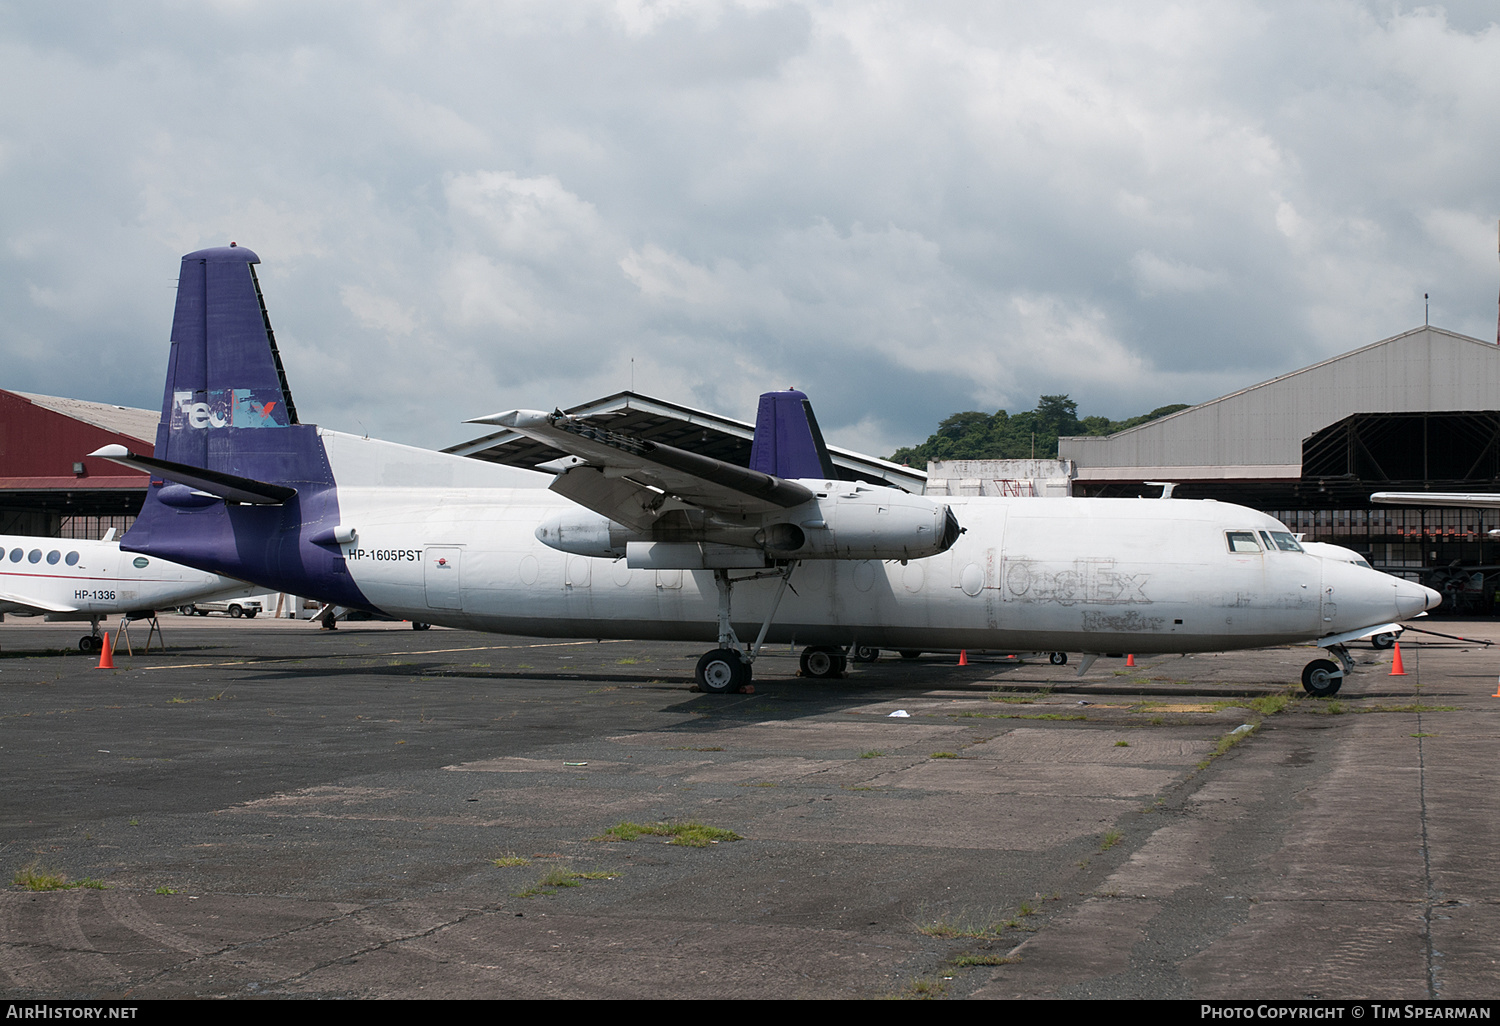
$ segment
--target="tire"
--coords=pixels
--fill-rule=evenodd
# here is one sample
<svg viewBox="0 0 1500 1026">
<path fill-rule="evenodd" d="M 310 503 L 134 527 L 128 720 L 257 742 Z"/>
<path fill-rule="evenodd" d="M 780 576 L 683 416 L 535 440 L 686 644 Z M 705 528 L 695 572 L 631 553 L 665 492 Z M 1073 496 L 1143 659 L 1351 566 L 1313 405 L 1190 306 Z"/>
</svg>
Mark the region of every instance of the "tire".
<svg viewBox="0 0 1500 1026">
<path fill-rule="evenodd" d="M 79 641 L 78 646 L 81 652 L 88 653 L 95 651 L 95 639 L 91 636 L 82 636 Z M 102 649 L 102 640 L 99 645 Z"/>
<path fill-rule="evenodd" d="M 1389 649 L 1393 647 L 1397 640 L 1397 636 L 1393 631 L 1372 636 L 1370 640 L 1374 648 L 1379 649 Z"/>
<path fill-rule="evenodd" d="M 1052 665 L 1062 666 L 1068 664 L 1068 654 L 1065 652 L 1052 652 L 1049 657 L 1049 660 Z"/>
<path fill-rule="evenodd" d="M 870 646 L 855 646 L 851 651 L 850 656 L 854 662 L 861 663 L 871 663 L 876 662 L 880 658 L 881 650 L 878 648 Z"/>
<path fill-rule="evenodd" d="M 209 614 L 209 610 L 205 609 L 201 609 L 194 607 L 194 613 L 198 616 L 203 617 L 207 617 Z"/>
<path fill-rule="evenodd" d="M 425 631 L 430 628 L 430 624 L 426 623 L 413 621 L 411 625 L 413 630 L 418 631 Z"/>
<path fill-rule="evenodd" d="M 695 672 L 695 680 L 701 691 L 714 694 L 725 694 L 736 693 L 750 681 L 751 668 L 735 649 L 718 649 L 706 653 L 699 659 Z"/>
<path fill-rule="evenodd" d="M 919 650 L 900 650 L 899 653 L 902 659 L 911 660 L 919 658 L 923 653 Z"/>
<path fill-rule="evenodd" d="M 256 609 L 246 609 L 245 614 L 246 618 L 252 619 L 256 617 L 261 610 Z"/>
<path fill-rule="evenodd" d="M 1331 660 L 1319 659 L 1308 663 L 1302 673 L 1302 681 L 1305 692 L 1314 697 L 1330 697 L 1337 694 L 1341 686 L 1343 677 L 1339 665 Z"/>
<path fill-rule="evenodd" d="M 230 618 L 237 619 L 242 617 L 244 612 L 242 608 L 236 604 L 231 604 L 228 609 L 228 614 Z"/>
<path fill-rule="evenodd" d="M 826 647 L 808 647 L 803 650 L 799 661 L 802 675 L 814 679 L 837 679 L 842 677 L 847 661 L 840 650 Z"/>
</svg>

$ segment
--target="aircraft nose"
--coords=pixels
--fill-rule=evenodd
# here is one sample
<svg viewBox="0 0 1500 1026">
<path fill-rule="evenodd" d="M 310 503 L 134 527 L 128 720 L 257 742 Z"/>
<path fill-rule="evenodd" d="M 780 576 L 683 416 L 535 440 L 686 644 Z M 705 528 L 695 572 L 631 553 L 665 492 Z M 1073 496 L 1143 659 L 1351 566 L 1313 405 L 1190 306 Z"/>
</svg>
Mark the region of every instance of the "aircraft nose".
<svg viewBox="0 0 1500 1026">
<path fill-rule="evenodd" d="M 1396 602 L 1397 618 L 1401 619 L 1413 616 L 1425 610 L 1435 608 L 1442 602 L 1442 594 L 1432 589 L 1403 579 L 1396 588 Z"/>
</svg>

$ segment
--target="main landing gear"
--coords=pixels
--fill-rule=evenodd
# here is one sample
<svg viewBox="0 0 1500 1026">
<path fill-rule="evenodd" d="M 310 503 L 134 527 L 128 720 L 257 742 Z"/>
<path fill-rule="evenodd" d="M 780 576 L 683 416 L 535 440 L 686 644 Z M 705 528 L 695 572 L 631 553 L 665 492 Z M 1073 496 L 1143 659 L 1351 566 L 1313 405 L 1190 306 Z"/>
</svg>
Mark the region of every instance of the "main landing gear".
<svg viewBox="0 0 1500 1026">
<path fill-rule="evenodd" d="M 730 577 L 728 570 L 714 570 L 714 577 L 718 595 L 718 648 L 706 653 L 699 659 L 695 673 L 696 683 L 702 691 L 718 694 L 736 693 L 749 686 L 752 675 L 752 665 L 759 653 L 780 602 L 788 586 L 790 578 L 798 563 L 793 562 L 774 572 L 757 573 L 736 579 Z M 780 583 L 774 599 L 753 645 L 742 647 L 731 625 L 731 605 L 732 589 L 735 584 L 769 577 L 780 577 Z"/>
<path fill-rule="evenodd" d="M 1338 663 L 1328 659 L 1316 659 L 1307 664 L 1302 673 L 1302 683 L 1305 691 L 1314 697 L 1331 697 L 1339 691 L 1345 675 L 1353 672 L 1353 663 L 1343 644 L 1329 647 L 1328 652 L 1338 658 Z"/>
<path fill-rule="evenodd" d="M 102 650 L 103 640 L 99 630 L 99 617 L 91 617 L 91 634 L 81 637 L 78 643 L 79 650 L 84 653 L 94 653 Z"/>
<path fill-rule="evenodd" d="M 804 677 L 816 679 L 841 679 L 846 671 L 848 658 L 842 649 L 836 647 L 816 646 L 805 648 L 801 654 L 799 662 L 801 673 Z M 862 660 L 856 655 L 856 661 L 874 661 Z"/>
</svg>

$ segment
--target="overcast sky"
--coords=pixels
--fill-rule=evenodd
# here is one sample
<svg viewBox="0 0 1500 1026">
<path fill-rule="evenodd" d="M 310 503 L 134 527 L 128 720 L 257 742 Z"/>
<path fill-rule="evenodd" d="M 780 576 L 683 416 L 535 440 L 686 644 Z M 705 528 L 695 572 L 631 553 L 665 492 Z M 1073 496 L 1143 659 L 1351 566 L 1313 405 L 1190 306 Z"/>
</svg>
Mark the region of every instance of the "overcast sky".
<svg viewBox="0 0 1500 1026">
<path fill-rule="evenodd" d="M 135 3 L 0 4 L 0 387 L 157 408 L 181 254 L 234 240 L 258 252 L 263 289 L 303 420 L 435 448 L 485 433 L 461 420 L 505 409 L 567 406 L 629 387 L 748 420 L 760 391 L 796 385 L 811 394 L 830 441 L 879 455 L 923 439 L 954 410 L 1031 409 L 1040 393 L 1069 392 L 1084 412 L 1124 418 L 1170 402 L 1195 403 L 1422 324 L 1424 291 L 1436 325 L 1494 341 L 1500 285 L 1500 33 L 1487 2 L 1420 6 L 1345 0 L 1255 3 L 646 2 Z"/>
</svg>

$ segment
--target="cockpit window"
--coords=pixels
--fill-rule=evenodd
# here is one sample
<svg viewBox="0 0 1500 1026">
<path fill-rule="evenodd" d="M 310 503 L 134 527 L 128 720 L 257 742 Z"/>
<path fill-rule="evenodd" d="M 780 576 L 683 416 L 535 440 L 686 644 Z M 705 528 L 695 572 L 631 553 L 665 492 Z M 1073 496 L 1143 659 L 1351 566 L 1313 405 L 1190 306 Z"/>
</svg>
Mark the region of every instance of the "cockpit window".
<svg viewBox="0 0 1500 1026">
<path fill-rule="evenodd" d="M 1253 531 L 1227 531 L 1226 536 L 1230 553 L 1259 553 L 1261 548 Z"/>
<path fill-rule="evenodd" d="M 1269 537 L 1274 541 L 1275 547 L 1282 551 L 1297 552 L 1304 551 L 1300 545 L 1291 533 L 1272 531 Z"/>
</svg>

